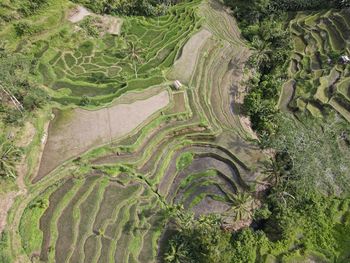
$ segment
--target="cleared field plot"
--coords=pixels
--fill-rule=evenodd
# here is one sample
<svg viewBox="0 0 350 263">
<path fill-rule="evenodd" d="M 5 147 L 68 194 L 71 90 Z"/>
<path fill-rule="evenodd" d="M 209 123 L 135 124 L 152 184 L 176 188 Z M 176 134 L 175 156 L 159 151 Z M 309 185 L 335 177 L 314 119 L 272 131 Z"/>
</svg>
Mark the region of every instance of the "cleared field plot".
<svg viewBox="0 0 350 263">
<path fill-rule="evenodd" d="M 193 35 L 184 46 L 181 51 L 181 57 L 174 62 L 174 66 L 168 74 L 168 78 L 175 80 L 179 80 L 184 83 L 188 84 L 195 68 L 198 58 L 201 49 L 204 44 L 212 35 L 208 30 L 202 28 L 202 30 Z"/>
<path fill-rule="evenodd" d="M 81 6 L 78 6 L 78 7 L 70 11 L 69 15 L 68 16 L 68 20 L 73 23 L 76 23 L 82 20 L 87 16 L 91 15 L 91 12 L 85 8 Z"/>
<path fill-rule="evenodd" d="M 295 80 L 290 80 L 282 86 L 282 90 L 279 101 L 278 106 L 280 110 L 287 112 L 288 110 L 288 105 L 291 101 L 293 98 L 295 86 Z"/>
<path fill-rule="evenodd" d="M 178 113 L 185 112 L 186 110 L 186 97 L 185 99 L 186 94 L 183 92 L 173 93 L 174 101 L 175 104 L 173 110 L 172 108 L 172 113 Z"/>
<path fill-rule="evenodd" d="M 163 91 L 157 95 L 143 100 L 135 101 L 129 104 L 119 104 L 116 101 L 115 105 L 95 111 L 91 111 L 80 109 L 57 111 L 55 119 L 50 124 L 48 138 L 41 161 L 39 172 L 34 181 L 35 182 L 41 179 L 61 163 L 92 148 L 112 141 L 126 135 L 136 128 L 154 114 L 169 104 L 169 95 L 167 91 Z M 131 94 L 125 96 L 133 96 Z"/>
<path fill-rule="evenodd" d="M 320 116 L 324 106 L 329 103 L 340 115 L 346 116 L 347 109 L 341 109 L 345 103 L 339 103 L 333 99 L 337 94 L 341 94 L 346 100 L 349 100 L 348 75 L 346 67 L 342 66 L 338 60 L 333 54 L 349 55 L 350 42 L 348 41 L 350 36 L 350 26 L 348 23 L 347 11 L 340 11 L 332 10 L 328 12 L 321 12 L 312 14 L 306 13 L 300 13 L 291 23 L 291 29 L 294 40 L 294 57 L 301 57 L 298 61 L 294 60 L 289 71 L 290 78 L 296 80 L 295 91 L 291 99 L 291 104 L 301 111 L 307 110 L 316 116 Z M 286 96 L 283 88 L 281 98 Z M 310 102 L 305 104 L 304 102 Z"/>
</svg>

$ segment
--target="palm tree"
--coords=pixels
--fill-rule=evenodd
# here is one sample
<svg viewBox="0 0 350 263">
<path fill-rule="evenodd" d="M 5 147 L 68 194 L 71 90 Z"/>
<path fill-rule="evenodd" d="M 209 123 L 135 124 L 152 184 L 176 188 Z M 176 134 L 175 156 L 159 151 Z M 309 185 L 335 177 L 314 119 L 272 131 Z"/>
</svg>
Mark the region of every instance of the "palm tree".
<svg viewBox="0 0 350 263">
<path fill-rule="evenodd" d="M 170 243 L 170 248 L 168 252 L 168 253 L 165 254 L 165 262 L 172 263 L 180 263 L 189 262 L 188 252 L 184 243 L 176 242 L 176 241 Z"/>
<path fill-rule="evenodd" d="M 247 219 L 251 219 L 253 214 L 252 214 L 254 206 L 254 201 L 253 197 L 249 194 L 245 192 L 241 192 L 243 193 L 238 193 L 234 195 L 229 194 L 228 196 L 232 205 L 232 207 L 225 213 L 228 217 L 232 217 L 235 221 L 239 221 Z"/>
<path fill-rule="evenodd" d="M 270 55 L 272 51 L 270 47 L 270 43 L 266 41 L 264 41 L 258 37 L 254 37 L 252 43 L 252 47 L 257 51 L 252 55 L 252 59 L 257 66 L 259 67 L 264 63 L 266 63 L 270 61 Z"/>
<path fill-rule="evenodd" d="M 4 139 L 0 139 L 0 176 L 6 177 L 10 177 L 15 178 L 16 176 L 15 165 L 16 163 L 19 159 L 21 154 L 20 150 L 11 143 L 7 141 Z"/>
</svg>

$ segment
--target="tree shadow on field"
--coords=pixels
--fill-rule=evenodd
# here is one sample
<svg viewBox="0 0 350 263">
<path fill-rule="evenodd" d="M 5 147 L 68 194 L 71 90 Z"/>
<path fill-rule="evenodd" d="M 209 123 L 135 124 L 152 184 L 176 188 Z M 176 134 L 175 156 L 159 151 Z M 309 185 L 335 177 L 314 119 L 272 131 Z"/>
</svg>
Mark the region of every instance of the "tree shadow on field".
<svg viewBox="0 0 350 263">
<path fill-rule="evenodd" d="M 223 5 L 218 1 L 216 0 L 210 0 L 209 2 L 210 8 L 214 9 L 215 11 L 222 12 L 226 12 Z"/>
<path fill-rule="evenodd" d="M 243 64 L 244 64 L 242 60 L 240 58 L 234 57 L 230 60 L 230 61 L 228 65 L 228 69 L 231 70 L 235 70 L 235 72 L 238 71 L 236 74 L 233 75 L 237 76 L 243 73 Z"/>
</svg>

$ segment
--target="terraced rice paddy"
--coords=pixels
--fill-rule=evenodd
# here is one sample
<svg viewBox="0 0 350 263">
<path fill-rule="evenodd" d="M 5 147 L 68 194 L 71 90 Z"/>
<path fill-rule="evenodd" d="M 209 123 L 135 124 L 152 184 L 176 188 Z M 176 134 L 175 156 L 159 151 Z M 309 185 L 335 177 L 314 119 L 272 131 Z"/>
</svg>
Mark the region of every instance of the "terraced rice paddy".
<svg viewBox="0 0 350 263">
<path fill-rule="evenodd" d="M 109 107 L 94 111 L 79 109 L 56 110 L 56 116 L 49 127 L 48 140 L 46 143 L 38 174 L 34 181 L 37 181 L 50 172 L 61 163 L 90 149 L 99 145 L 109 143 L 126 135 L 140 126 L 148 119 L 168 105 L 170 101 L 168 91 L 161 91 L 163 92 L 142 100 L 138 100 L 134 101 L 129 104 L 123 104 L 122 100 L 132 99 L 134 94 L 128 94 L 114 103 L 116 104 Z"/>
<path fill-rule="evenodd" d="M 141 129 L 128 128 L 120 139 L 109 143 L 110 137 L 103 137 L 104 146 L 90 145 L 77 150 L 78 157 L 65 163 L 53 171 L 49 169 L 40 173 L 40 180 L 33 180 L 29 195 L 16 204 L 13 210 L 14 224 L 19 231 L 11 231 L 12 246 L 17 248 L 14 253 L 24 262 L 39 259 L 44 262 L 156 262 L 162 233 L 166 230 L 166 219 L 163 214 L 167 205 L 183 204 L 186 209 L 196 214 L 221 213 L 232 207 L 230 196 L 247 191 L 252 192 L 256 191 L 256 181 L 263 179 L 259 171 L 266 157 L 249 139 L 249 134 L 241 124 L 233 93 L 238 96 L 244 62 L 250 54 L 242 40 L 234 19 L 227 13 L 222 5 L 215 1 L 193 1 L 171 8 L 171 14 L 158 19 L 127 18 L 122 29 L 127 39 L 140 39 L 134 42 L 148 50 L 141 53 L 146 62 L 137 65 L 137 78 L 131 61 L 121 56 L 117 47 L 118 37 L 107 36 L 100 40 L 89 40 L 75 50 L 57 51 L 50 47 L 42 58 L 42 74 L 47 86 L 56 90 L 56 101 L 62 103 L 75 102 L 78 96 L 89 93 L 94 99 L 105 102 L 127 91 L 145 89 L 149 92 L 151 86 L 168 81 L 165 76 L 180 76 L 184 70 L 180 65 L 186 60 L 194 68 L 186 78 L 187 84 L 179 90 L 171 93 L 169 105 L 158 115 L 144 122 Z M 199 48 L 191 58 L 186 46 L 199 40 L 197 32 L 206 32 Z M 64 118 L 66 129 L 59 129 L 64 135 L 74 128 L 73 118 Z M 114 107 L 123 107 L 122 96 L 113 102 Z M 153 108 L 146 107 L 149 115 L 161 108 L 152 103 Z M 98 81 L 90 79 L 94 72 L 105 76 Z M 51 150 L 44 154 L 56 160 L 60 158 Z M 125 117 L 131 119 L 136 112 L 128 112 Z M 50 132 L 47 147 L 54 138 Z M 76 109 L 74 114 L 85 112 L 81 109 Z M 76 145 L 72 141 L 70 147 Z"/>
<path fill-rule="evenodd" d="M 316 13 L 301 13 L 294 19 L 290 25 L 294 40 L 294 58 L 291 63 L 289 73 L 290 77 L 295 83 L 295 90 L 292 97 L 290 93 L 290 85 L 285 85 L 286 90 L 282 92 L 280 102 L 284 102 L 279 106 L 284 109 L 287 102 L 289 110 L 306 110 L 315 116 L 321 116 L 329 108 L 335 110 L 347 120 L 350 121 L 350 84 L 349 80 L 350 74 L 350 65 L 342 63 L 339 59 L 341 55 L 346 56 L 350 56 L 350 28 L 349 21 L 350 12 L 347 8 L 339 12 L 334 10 L 326 12 Z"/>
<path fill-rule="evenodd" d="M 147 18 L 143 19 L 135 18 L 124 18 L 120 36 L 106 34 L 99 38 L 86 38 L 82 30 L 78 30 L 68 37 L 63 46 L 59 43 L 50 45 L 45 43 L 40 53 L 40 64 L 38 69 L 41 75 L 42 83 L 53 90 L 53 97 L 62 104 L 74 103 L 79 104 L 82 95 L 90 97 L 94 104 L 106 103 L 128 91 L 144 89 L 151 86 L 160 84 L 165 80 L 162 71 L 172 65 L 181 47 L 199 26 L 199 20 L 193 8 L 199 1 L 193 1 L 192 3 L 176 6 L 169 14 L 159 18 Z"/>
</svg>

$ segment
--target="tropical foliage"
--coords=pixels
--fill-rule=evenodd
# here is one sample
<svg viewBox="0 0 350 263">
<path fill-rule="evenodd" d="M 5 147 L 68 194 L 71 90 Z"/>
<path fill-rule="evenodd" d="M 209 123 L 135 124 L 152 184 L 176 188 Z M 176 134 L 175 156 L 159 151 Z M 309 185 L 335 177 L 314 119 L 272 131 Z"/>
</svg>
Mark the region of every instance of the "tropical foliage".
<svg viewBox="0 0 350 263">
<path fill-rule="evenodd" d="M 49 99 L 48 95 L 40 88 L 33 77 L 36 64 L 35 59 L 30 56 L 25 55 L 21 53 L 12 53 L 8 51 L 0 51 L 0 91 L 2 108 L 0 111 L 0 117 L 7 123 L 16 123 L 20 122 L 25 113 L 35 110 L 45 104 Z"/>
<path fill-rule="evenodd" d="M 8 141 L 4 138 L 0 138 L 0 176 L 5 177 L 12 177 L 12 178 L 16 177 L 16 171 L 15 166 L 18 161 L 19 160 L 21 155 L 21 151 L 10 142 Z"/>
<path fill-rule="evenodd" d="M 140 15 L 151 16 L 160 15 L 164 13 L 169 6 L 175 3 L 181 1 L 175 0 L 146 0 L 142 1 L 138 0 L 125 0 L 109 1 L 97 0 L 99 1 L 91 0 L 72 0 L 75 2 L 86 5 L 89 8 L 95 12 L 100 13 L 130 15 Z"/>
</svg>

